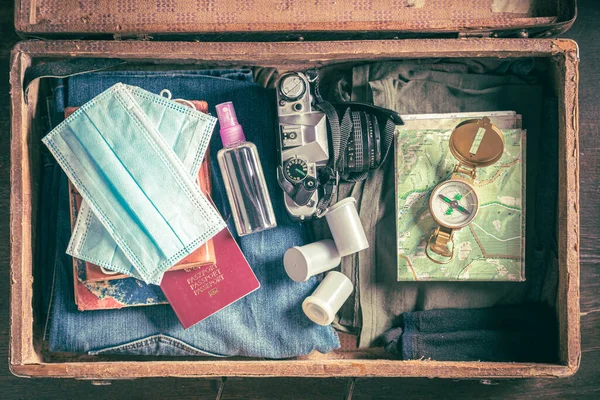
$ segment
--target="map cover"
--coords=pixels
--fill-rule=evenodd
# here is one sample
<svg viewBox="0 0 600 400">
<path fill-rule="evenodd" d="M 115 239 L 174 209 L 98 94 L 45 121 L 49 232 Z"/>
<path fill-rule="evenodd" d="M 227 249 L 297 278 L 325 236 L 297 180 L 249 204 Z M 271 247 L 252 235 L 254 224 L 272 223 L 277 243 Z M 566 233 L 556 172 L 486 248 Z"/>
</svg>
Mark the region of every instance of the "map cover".
<svg viewBox="0 0 600 400">
<path fill-rule="evenodd" d="M 493 165 L 477 169 L 477 175 L 474 183 L 479 199 L 480 208 L 473 222 L 454 233 L 455 254 L 453 260 L 443 265 L 432 262 L 425 256 L 425 247 L 432 232 L 437 226 L 430 213 L 428 203 L 430 193 L 436 185 L 450 177 L 457 160 L 450 154 L 448 143 L 454 126 L 449 129 L 399 129 L 396 142 L 396 196 L 398 281 L 525 281 L 524 266 L 524 221 L 524 192 L 525 131 L 518 129 L 503 129 L 504 139 L 504 153 L 499 161 Z M 452 123 L 458 123 L 461 119 L 455 119 Z"/>
</svg>

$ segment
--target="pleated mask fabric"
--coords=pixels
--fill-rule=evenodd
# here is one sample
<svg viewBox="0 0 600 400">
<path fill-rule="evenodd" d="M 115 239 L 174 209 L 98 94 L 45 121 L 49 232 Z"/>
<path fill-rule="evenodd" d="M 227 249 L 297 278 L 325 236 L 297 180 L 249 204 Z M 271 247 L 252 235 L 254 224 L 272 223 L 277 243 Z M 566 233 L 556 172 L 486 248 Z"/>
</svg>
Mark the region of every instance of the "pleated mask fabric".
<svg viewBox="0 0 600 400">
<path fill-rule="evenodd" d="M 201 164 L 203 160 L 216 119 L 201 113 L 182 113 L 178 103 L 175 108 L 170 106 L 174 103 L 163 97 L 134 86 L 127 86 L 129 91 L 169 147 L 171 147 L 193 179 L 197 176 Z M 143 279 L 141 275 L 129 260 L 103 225 L 94 215 L 88 204 L 84 201 L 81 206 L 73 233 L 68 247 L 67 253 L 77 258 L 100 266 L 109 270 L 123 273 L 138 279 Z M 151 283 L 159 284 L 158 277 Z"/>
<path fill-rule="evenodd" d="M 225 222 L 199 189 L 192 177 L 197 173 L 205 150 L 216 122 L 215 118 L 137 88 L 118 83 L 84 105 L 42 139 L 85 201 L 87 207 L 81 212 L 67 252 L 77 258 L 81 252 L 92 262 L 124 273 L 135 274 L 148 283 L 159 284 L 165 271 L 196 249 L 225 227 Z"/>
</svg>

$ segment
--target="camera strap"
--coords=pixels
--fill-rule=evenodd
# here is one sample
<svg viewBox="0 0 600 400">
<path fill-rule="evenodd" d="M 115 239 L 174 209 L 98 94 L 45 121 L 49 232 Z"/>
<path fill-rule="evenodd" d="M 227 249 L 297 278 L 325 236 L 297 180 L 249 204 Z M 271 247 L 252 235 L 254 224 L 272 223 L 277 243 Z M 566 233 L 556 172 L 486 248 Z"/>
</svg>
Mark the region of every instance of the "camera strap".
<svg viewBox="0 0 600 400">
<path fill-rule="evenodd" d="M 329 102 L 323 101 L 314 106 L 326 114 L 328 123 L 331 131 L 331 136 L 333 155 L 329 160 L 327 166 L 320 172 L 319 179 L 323 193 L 317 205 L 317 215 L 320 216 L 330 205 L 336 191 L 339 178 L 338 170 L 341 157 L 346 146 L 351 129 L 351 123 L 349 109 L 342 119 L 342 124 L 340 124 L 337 112 Z"/>
<path fill-rule="evenodd" d="M 345 113 L 340 124 L 338 113 L 331 103 L 323 99 L 320 93 L 319 86 L 319 78 L 317 69 L 312 69 L 305 72 L 311 82 L 311 88 L 315 101 L 315 107 L 325 114 L 331 133 L 330 137 L 333 151 L 333 156 L 329 158 L 328 164 L 321 171 L 319 175 L 319 180 L 323 192 L 316 207 L 316 214 L 319 218 L 328 208 L 336 192 L 339 179 L 338 169 L 340 160 L 347 145 L 352 125 L 349 109 Z"/>
<path fill-rule="evenodd" d="M 333 153 L 326 166 L 319 174 L 319 180 L 323 193 L 318 202 L 316 212 L 319 217 L 325 212 L 330 205 L 336 191 L 340 176 L 341 162 L 344 156 L 353 127 L 352 118 L 352 111 L 362 111 L 381 121 L 385 121 L 385 125 L 382 131 L 382 157 L 377 167 L 383 164 L 387 157 L 392 146 L 396 125 L 404 124 L 396 112 L 365 103 L 349 102 L 333 105 L 322 98 L 319 88 L 319 75 L 316 69 L 305 71 L 311 83 L 311 88 L 315 101 L 315 107 L 325 114 L 330 130 L 331 149 Z M 356 182 L 366 179 L 369 171 L 357 173 L 343 173 L 341 179 L 347 182 Z M 337 109 L 346 108 L 340 121 Z"/>
</svg>

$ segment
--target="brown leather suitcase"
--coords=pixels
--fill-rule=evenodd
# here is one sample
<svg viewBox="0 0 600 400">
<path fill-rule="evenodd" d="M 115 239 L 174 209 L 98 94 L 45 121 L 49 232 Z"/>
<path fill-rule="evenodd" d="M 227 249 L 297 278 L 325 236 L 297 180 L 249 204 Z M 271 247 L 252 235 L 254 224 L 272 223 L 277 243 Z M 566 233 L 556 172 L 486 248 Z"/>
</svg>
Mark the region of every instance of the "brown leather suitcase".
<svg viewBox="0 0 600 400">
<path fill-rule="evenodd" d="M 293 376 L 308 377 L 412 377 L 475 378 L 564 377 L 576 373 L 580 360 L 579 288 L 578 69 L 579 57 L 577 44 L 570 40 L 544 38 L 563 32 L 571 26 L 576 14 L 575 0 L 534 1 L 502 0 L 348 0 L 303 2 L 287 0 L 160 0 L 121 0 L 114 2 L 83 2 L 71 0 L 16 0 L 15 27 L 24 37 L 44 40 L 26 40 L 16 45 L 11 58 L 12 135 L 11 140 L 11 284 L 10 369 L 17 376 L 55 377 L 102 380 L 154 377 Z M 400 361 L 391 359 L 378 349 L 357 350 L 352 340 L 343 340 L 342 349 L 326 354 L 315 354 L 292 360 L 189 358 L 175 360 L 150 357 L 69 356 L 43 351 L 42 324 L 32 305 L 36 295 L 33 280 L 37 266 L 34 261 L 34 223 L 39 200 L 40 131 L 37 118 L 41 103 L 40 81 L 31 83 L 25 95 L 23 84 L 27 68 L 47 61 L 77 58 L 121 58 L 133 63 L 150 62 L 175 65 L 220 66 L 260 65 L 289 70 L 344 62 L 414 58 L 475 58 L 484 57 L 515 58 L 532 56 L 544 59 L 552 72 L 548 86 L 559 99 L 559 132 L 558 265 L 559 282 L 556 307 L 560 328 L 560 362 L 556 364 L 472 362 Z"/>
</svg>

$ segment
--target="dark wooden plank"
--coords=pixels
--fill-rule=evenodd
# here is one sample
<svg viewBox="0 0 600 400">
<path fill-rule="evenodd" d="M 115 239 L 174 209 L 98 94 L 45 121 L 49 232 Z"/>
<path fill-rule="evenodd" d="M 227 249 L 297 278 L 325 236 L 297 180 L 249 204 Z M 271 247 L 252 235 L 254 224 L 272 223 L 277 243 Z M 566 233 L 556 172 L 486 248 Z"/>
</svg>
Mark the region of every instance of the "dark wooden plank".
<svg viewBox="0 0 600 400">
<path fill-rule="evenodd" d="M 516 380 L 493 382 L 414 379 L 365 379 L 357 381 L 353 399 L 379 398 L 383 399 L 436 397 L 445 398 L 464 396 L 470 398 L 600 398 L 600 228 L 600 107 L 600 3 L 593 0 L 582 0 L 578 20 L 566 36 L 578 41 L 581 51 L 580 114 L 581 251 L 582 361 L 580 370 L 574 377 L 566 379 Z M 217 392 L 217 381 L 173 378 L 114 382 L 108 386 L 93 386 L 89 383 L 71 380 L 23 379 L 12 377 L 5 362 L 0 369 L 0 398 L 26 398 L 49 399 L 66 396 L 83 399 L 124 398 L 213 399 Z M 0 0 L 0 98 L 0 294 L 0 359 L 7 360 L 9 267 L 8 262 L 9 233 L 8 229 L 9 163 L 9 125 L 8 56 L 10 49 L 18 39 L 13 32 L 13 6 L 11 0 Z M 348 380 L 340 379 L 229 379 L 225 386 L 224 399 L 246 398 L 261 399 L 285 398 L 294 399 L 311 399 L 342 398 Z"/>
<path fill-rule="evenodd" d="M 599 28 L 600 8 L 598 2 L 588 0 L 580 2 L 580 10 L 578 19 L 566 36 L 574 39 L 579 43 L 581 60 L 580 69 L 579 101 L 580 121 L 580 190 L 581 234 L 581 260 L 591 266 L 600 267 L 600 206 L 600 186 L 599 182 L 600 172 L 600 95 L 598 90 L 600 83 L 600 69 L 598 65 L 600 61 L 600 32 Z M 596 279 L 595 293 L 600 295 L 600 280 Z M 584 283 L 583 274 L 582 270 L 582 283 Z"/>
<path fill-rule="evenodd" d="M 582 262 L 581 265 L 581 287 L 580 285 L 581 297 L 580 301 L 581 309 L 581 313 L 584 314 L 594 312 L 600 312 L 600 262 Z M 582 237 L 582 241 L 587 240 Z"/>
</svg>

